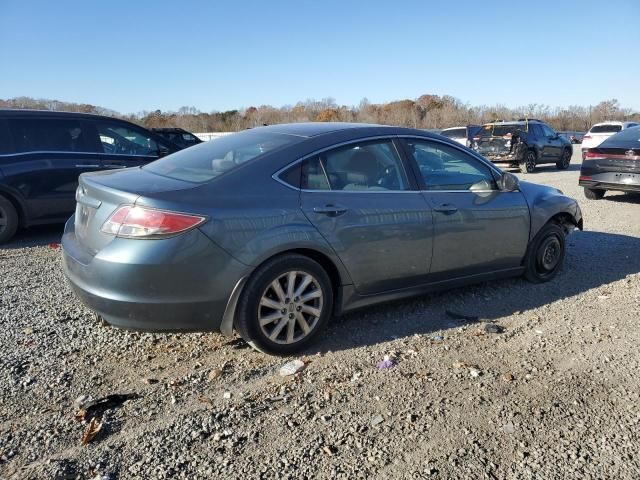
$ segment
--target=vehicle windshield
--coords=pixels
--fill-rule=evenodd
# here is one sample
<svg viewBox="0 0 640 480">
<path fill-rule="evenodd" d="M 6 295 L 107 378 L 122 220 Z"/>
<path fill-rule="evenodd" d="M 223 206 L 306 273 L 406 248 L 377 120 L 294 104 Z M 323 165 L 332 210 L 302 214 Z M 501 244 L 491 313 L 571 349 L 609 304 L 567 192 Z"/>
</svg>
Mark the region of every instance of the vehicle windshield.
<svg viewBox="0 0 640 480">
<path fill-rule="evenodd" d="M 489 124 L 487 125 L 483 125 L 480 130 L 476 135 L 483 137 L 489 137 L 493 136 L 500 137 L 504 136 L 508 134 L 513 134 L 516 130 L 525 131 L 525 125 L 513 124 L 504 125 L 500 124 Z"/>
<path fill-rule="evenodd" d="M 636 149 L 640 149 L 640 127 L 633 127 L 624 130 L 617 134 L 610 137 L 600 144 L 599 148 L 615 148 Z"/>
<path fill-rule="evenodd" d="M 616 133 L 621 131 L 623 126 L 619 125 L 610 124 L 606 124 L 604 125 L 598 125 L 594 126 L 590 129 L 590 133 Z"/>
<path fill-rule="evenodd" d="M 454 129 L 450 129 L 444 130 L 441 132 L 441 136 L 442 135 L 449 138 L 466 138 L 467 135 L 466 128 L 456 128 Z"/>
<path fill-rule="evenodd" d="M 226 136 L 196 145 L 153 162 L 142 168 L 157 174 L 176 179 L 199 183 L 207 182 L 226 172 L 234 169 L 242 164 L 259 157 L 268 152 L 299 141 L 300 137 L 285 134 L 261 132 L 257 130 L 247 130 L 242 132 Z"/>
</svg>

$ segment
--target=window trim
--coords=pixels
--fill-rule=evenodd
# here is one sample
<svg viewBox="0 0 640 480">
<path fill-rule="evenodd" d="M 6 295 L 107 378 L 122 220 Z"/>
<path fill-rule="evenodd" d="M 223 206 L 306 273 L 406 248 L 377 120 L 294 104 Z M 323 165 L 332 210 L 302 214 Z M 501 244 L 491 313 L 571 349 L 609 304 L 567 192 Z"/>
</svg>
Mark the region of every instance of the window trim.
<svg viewBox="0 0 640 480">
<path fill-rule="evenodd" d="M 399 134 L 390 135 L 363 137 L 338 143 L 319 149 L 300 158 L 290 163 L 276 171 L 271 177 L 282 185 L 299 192 L 312 193 L 319 193 L 374 194 L 381 194 L 416 193 L 420 193 L 420 186 L 417 182 L 412 165 L 408 164 L 406 155 L 403 147 L 398 145 Z M 333 190 L 303 189 L 299 186 L 295 187 L 281 179 L 280 175 L 290 168 L 309 159 L 322 153 L 353 144 L 363 143 L 378 140 L 385 140 L 391 142 L 403 168 L 404 168 L 408 183 L 408 190 Z M 323 164 L 320 161 L 328 185 L 331 186 Z"/>
<path fill-rule="evenodd" d="M 502 176 L 503 172 L 497 167 L 472 150 L 465 150 L 460 144 L 456 145 L 452 142 L 443 141 L 439 139 L 414 135 L 403 135 L 399 136 L 405 156 L 410 163 L 417 180 L 420 192 L 425 193 L 482 193 L 495 192 L 510 193 L 512 192 L 504 192 L 499 189 L 481 190 L 431 190 L 427 189 L 423 178 L 416 161 L 410 153 L 406 141 L 408 139 L 414 139 L 441 144 L 459 150 L 461 153 L 473 158 L 483 165 L 487 167 L 492 175 L 495 182 Z M 513 192 L 519 192 L 518 189 Z"/>
</svg>

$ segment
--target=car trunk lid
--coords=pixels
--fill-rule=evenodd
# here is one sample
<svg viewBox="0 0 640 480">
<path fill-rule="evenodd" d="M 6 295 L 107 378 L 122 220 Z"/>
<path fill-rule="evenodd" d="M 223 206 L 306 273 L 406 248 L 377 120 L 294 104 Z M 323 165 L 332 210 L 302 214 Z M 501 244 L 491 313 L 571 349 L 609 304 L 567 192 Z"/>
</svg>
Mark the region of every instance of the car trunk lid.
<svg viewBox="0 0 640 480">
<path fill-rule="evenodd" d="M 591 167 L 602 171 L 606 171 L 640 173 L 640 148 L 627 149 L 623 148 L 595 148 L 589 150 L 584 161 L 588 161 Z"/>
<path fill-rule="evenodd" d="M 75 234 L 77 241 L 87 254 L 94 255 L 114 239 L 113 235 L 103 233 L 100 229 L 110 216 L 122 205 L 134 205 L 144 195 L 151 195 L 162 192 L 181 190 L 195 188 L 192 183 L 163 177 L 138 168 L 132 168 L 81 175 L 76 193 Z"/>
</svg>

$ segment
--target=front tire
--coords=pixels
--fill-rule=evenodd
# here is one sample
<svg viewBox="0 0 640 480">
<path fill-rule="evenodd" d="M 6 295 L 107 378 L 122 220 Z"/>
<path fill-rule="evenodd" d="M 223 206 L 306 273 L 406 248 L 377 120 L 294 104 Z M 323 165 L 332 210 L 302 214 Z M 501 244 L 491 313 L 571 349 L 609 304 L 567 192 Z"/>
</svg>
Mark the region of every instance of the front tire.
<svg viewBox="0 0 640 480">
<path fill-rule="evenodd" d="M 599 200 L 603 198 L 605 194 L 606 190 L 598 189 L 592 189 L 584 187 L 584 194 L 587 199 L 594 200 Z"/>
<path fill-rule="evenodd" d="M 315 261 L 305 256 L 297 254 L 286 254 L 272 259 L 257 269 L 248 281 L 239 304 L 235 325 L 241 336 L 254 348 L 265 353 L 277 355 L 286 355 L 298 352 L 315 339 L 322 328 L 327 322 L 333 310 L 333 291 L 330 279 L 323 267 Z"/>
<path fill-rule="evenodd" d="M 14 206 L 9 200 L 2 196 L 0 196 L 0 244 L 7 242 L 15 235 L 19 225 L 19 216 Z"/>
<path fill-rule="evenodd" d="M 569 149 L 565 149 L 562 154 L 560 159 L 556 164 L 557 169 L 562 170 L 564 170 L 568 169 L 570 164 L 572 153 Z"/>
<path fill-rule="evenodd" d="M 521 173 L 532 173 L 535 171 L 537 163 L 537 156 L 534 150 L 528 150 L 525 154 L 524 158 L 519 164 L 519 168 Z"/>
<path fill-rule="evenodd" d="M 530 245 L 526 255 L 524 264 L 525 268 L 525 278 L 533 283 L 540 283 L 547 282 L 553 279 L 561 268 L 565 257 L 565 239 L 566 235 L 564 229 L 560 226 L 554 223 L 548 223 L 538 233 Z"/>
</svg>

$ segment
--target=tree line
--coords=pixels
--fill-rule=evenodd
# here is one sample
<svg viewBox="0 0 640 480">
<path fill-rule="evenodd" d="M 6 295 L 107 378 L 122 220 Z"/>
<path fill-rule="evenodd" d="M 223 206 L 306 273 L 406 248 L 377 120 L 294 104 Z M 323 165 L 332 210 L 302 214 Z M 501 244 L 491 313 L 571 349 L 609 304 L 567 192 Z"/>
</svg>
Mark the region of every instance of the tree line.
<svg viewBox="0 0 640 480">
<path fill-rule="evenodd" d="M 285 123 L 320 121 L 324 122 L 337 121 L 396 125 L 422 129 L 440 129 L 471 124 L 481 124 L 500 119 L 535 118 L 545 121 L 557 130 L 587 131 L 592 124 L 608 120 L 631 120 L 640 121 L 640 114 L 620 105 L 617 99 L 605 100 L 594 106 L 551 107 L 547 105 L 533 104 L 512 108 L 500 104 L 492 106 L 472 106 L 451 96 L 423 95 L 414 100 L 408 99 L 378 104 L 371 103 L 365 98 L 356 106 L 338 105 L 332 97 L 319 100 L 310 99 L 291 106 L 274 107 L 269 105 L 254 106 L 236 110 L 203 112 L 194 107 L 183 107 L 176 111 L 144 111 L 133 114 L 124 114 L 94 105 L 24 97 L 18 97 L 0 101 L 0 108 L 39 109 L 91 113 L 122 118 L 149 128 L 158 127 L 178 127 L 194 132 L 236 131 L 257 126 Z"/>
</svg>

